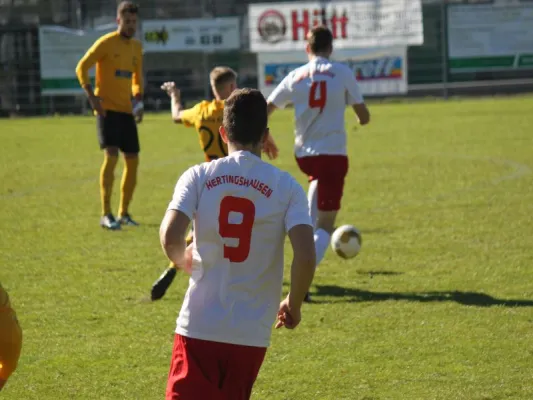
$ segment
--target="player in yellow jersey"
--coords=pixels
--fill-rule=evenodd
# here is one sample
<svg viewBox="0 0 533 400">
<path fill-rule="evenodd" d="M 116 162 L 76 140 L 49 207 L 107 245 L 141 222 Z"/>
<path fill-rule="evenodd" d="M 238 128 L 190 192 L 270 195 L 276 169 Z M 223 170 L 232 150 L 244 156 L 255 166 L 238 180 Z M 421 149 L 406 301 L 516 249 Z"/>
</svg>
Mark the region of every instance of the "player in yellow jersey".
<svg viewBox="0 0 533 400">
<path fill-rule="evenodd" d="M 113 230 L 120 229 L 121 225 L 138 225 L 129 215 L 129 207 L 137 182 L 138 156 L 140 149 L 137 126 L 142 120 L 143 102 L 142 47 L 141 42 L 134 38 L 137 27 L 138 6 L 128 1 L 124 1 L 119 4 L 117 11 L 117 31 L 104 35 L 94 43 L 77 65 L 76 74 L 97 117 L 97 129 L 100 148 L 104 150 L 104 159 L 100 172 L 100 189 L 102 209 L 101 226 Z M 114 172 L 117 164 L 119 150 L 123 153 L 125 164 L 121 185 L 121 192 L 118 222 L 114 216 L 110 206 L 114 177 Z M 96 64 L 96 89 L 93 91 L 88 72 Z"/>
<path fill-rule="evenodd" d="M 21 350 L 22 342 L 22 331 L 17 320 L 15 312 L 11 306 L 7 292 L 3 288 L 0 283 L 0 392 L 10 376 L 16 369 Z"/>
<path fill-rule="evenodd" d="M 181 123 L 188 127 L 194 127 L 198 133 L 200 145 L 204 153 L 206 161 L 211 161 L 228 155 L 227 144 L 223 141 L 219 131 L 222 122 L 224 106 L 224 102 L 237 87 L 237 73 L 229 67 L 221 66 L 214 68 L 210 74 L 210 83 L 215 99 L 211 101 L 204 100 L 189 109 L 182 109 L 180 92 L 173 82 L 165 82 L 161 88 L 171 97 L 171 110 L 172 118 L 175 123 Z M 178 267 L 171 262 L 170 265 L 152 286 L 151 295 L 152 300 L 157 300 L 163 297 L 175 276 Z M 270 136 L 265 142 L 264 150 L 270 159 L 277 158 L 278 150 Z M 192 229 L 187 238 L 188 245 L 193 241 Z"/>
</svg>

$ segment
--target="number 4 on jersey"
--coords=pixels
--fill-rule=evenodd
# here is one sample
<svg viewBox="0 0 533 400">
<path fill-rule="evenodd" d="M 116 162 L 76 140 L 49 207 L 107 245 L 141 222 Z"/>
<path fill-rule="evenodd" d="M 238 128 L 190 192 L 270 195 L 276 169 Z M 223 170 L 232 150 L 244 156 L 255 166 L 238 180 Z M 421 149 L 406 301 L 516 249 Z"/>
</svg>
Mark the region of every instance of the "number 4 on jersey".
<svg viewBox="0 0 533 400">
<path fill-rule="evenodd" d="M 326 81 L 316 81 L 312 83 L 309 95 L 309 108 L 319 108 L 321 113 L 326 105 L 327 97 L 327 90 Z"/>
</svg>

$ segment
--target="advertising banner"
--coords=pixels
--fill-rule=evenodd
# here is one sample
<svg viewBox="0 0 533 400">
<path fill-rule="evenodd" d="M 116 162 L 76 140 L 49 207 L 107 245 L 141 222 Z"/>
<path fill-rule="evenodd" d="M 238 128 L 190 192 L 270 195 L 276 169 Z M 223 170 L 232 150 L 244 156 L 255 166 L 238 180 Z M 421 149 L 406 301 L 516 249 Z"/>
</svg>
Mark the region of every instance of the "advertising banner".
<svg viewBox="0 0 533 400">
<path fill-rule="evenodd" d="M 454 5 L 448 7 L 448 47 L 450 72 L 470 72 L 488 70 L 533 69 L 533 4 L 481 4 L 479 5 Z"/>
<path fill-rule="evenodd" d="M 340 50 L 335 52 L 332 60 L 341 62 L 349 66 L 353 71 L 365 96 L 377 96 L 407 93 L 407 48 L 384 48 L 374 49 Z M 307 62 L 307 55 L 302 52 L 297 54 L 285 52 L 278 53 L 258 53 L 258 69 L 259 88 L 265 96 L 269 95 L 287 74 Z"/>
<path fill-rule="evenodd" d="M 206 52 L 236 50 L 240 48 L 240 26 L 238 17 L 228 17 L 226 18 L 202 19 L 172 20 L 147 20 L 142 22 L 143 40 L 143 48 L 146 53 L 157 52 L 208 51 Z"/>
<path fill-rule="evenodd" d="M 87 50 L 92 46 L 95 41 L 103 35 L 116 29 L 116 25 L 114 25 L 95 30 L 87 31 L 75 30 L 57 26 L 39 26 L 39 44 L 41 79 L 41 95 L 65 95 L 80 94 L 84 92 L 80 86 L 75 72 L 76 66 Z M 94 68 L 89 71 L 92 79 L 94 76 Z"/>
<path fill-rule="evenodd" d="M 332 30 L 335 49 L 389 47 L 398 46 L 419 45 L 423 43 L 422 7 L 420 0 L 368 0 L 364 1 L 316 2 L 305 2 L 250 4 L 248 10 L 248 21 L 251 52 L 302 51 L 305 47 L 306 35 L 311 28 L 318 25 L 326 25 Z"/>
</svg>

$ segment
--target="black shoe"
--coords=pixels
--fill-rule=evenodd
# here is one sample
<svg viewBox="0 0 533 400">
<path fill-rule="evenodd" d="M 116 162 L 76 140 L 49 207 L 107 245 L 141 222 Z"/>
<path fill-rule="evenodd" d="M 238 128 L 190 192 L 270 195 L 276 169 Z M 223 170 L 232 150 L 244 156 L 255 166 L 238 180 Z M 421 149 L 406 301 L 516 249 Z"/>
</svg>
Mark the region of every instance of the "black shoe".
<svg viewBox="0 0 533 400">
<path fill-rule="evenodd" d="M 175 267 L 168 267 L 153 285 L 151 291 L 151 300 L 153 301 L 161 299 L 163 297 L 175 278 L 177 271 Z"/>
<path fill-rule="evenodd" d="M 140 224 L 133 220 L 129 214 L 125 214 L 121 216 L 120 216 L 118 220 L 118 222 L 120 225 L 139 226 L 139 225 Z"/>
<path fill-rule="evenodd" d="M 121 228 L 120 224 L 116 221 L 115 217 L 110 213 L 109 214 L 102 216 L 100 222 L 100 226 L 103 228 L 110 230 L 120 230 Z"/>
<path fill-rule="evenodd" d="M 308 291 L 304 299 L 304 302 L 308 303 L 312 302 L 310 293 Z"/>
</svg>

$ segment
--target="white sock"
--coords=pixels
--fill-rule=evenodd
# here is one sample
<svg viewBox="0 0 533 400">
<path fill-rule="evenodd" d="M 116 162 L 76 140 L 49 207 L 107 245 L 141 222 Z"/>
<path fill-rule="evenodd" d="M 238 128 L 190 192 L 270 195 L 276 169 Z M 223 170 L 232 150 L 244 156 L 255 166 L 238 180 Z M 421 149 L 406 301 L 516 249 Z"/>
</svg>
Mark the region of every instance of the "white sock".
<svg viewBox="0 0 533 400">
<path fill-rule="evenodd" d="M 308 203 L 310 211 L 311 221 L 312 219 L 313 226 L 316 226 L 317 214 L 318 214 L 317 203 L 317 186 L 318 182 L 317 180 L 313 180 L 310 184 L 308 190 Z"/>
<path fill-rule="evenodd" d="M 318 229 L 315 231 L 314 238 L 316 254 L 316 266 L 318 266 L 324 257 L 326 251 L 330 243 L 330 236 L 324 229 Z"/>
</svg>

